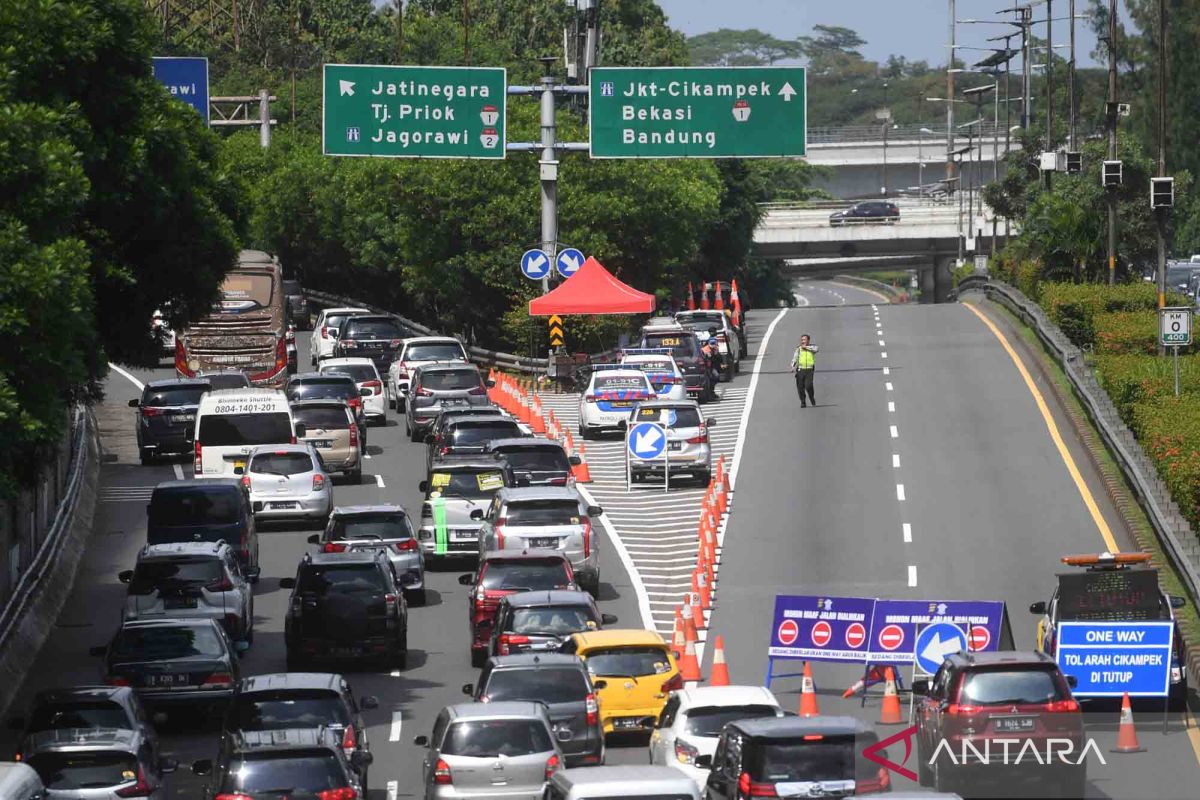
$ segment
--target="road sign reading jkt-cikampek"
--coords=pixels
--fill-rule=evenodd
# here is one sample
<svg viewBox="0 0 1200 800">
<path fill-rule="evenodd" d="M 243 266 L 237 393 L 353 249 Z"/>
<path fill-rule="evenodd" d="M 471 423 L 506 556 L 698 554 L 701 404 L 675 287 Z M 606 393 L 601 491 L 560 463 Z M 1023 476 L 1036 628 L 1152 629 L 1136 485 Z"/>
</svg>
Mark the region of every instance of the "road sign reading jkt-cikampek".
<svg viewBox="0 0 1200 800">
<path fill-rule="evenodd" d="M 506 151 L 506 71 L 502 68 L 474 67 L 437 67 L 328 64 L 324 66 L 323 151 L 326 155 L 355 156 L 503 159 Z"/>
<path fill-rule="evenodd" d="M 1165 346 L 1186 346 L 1192 344 L 1192 309 L 1184 307 L 1173 307 L 1160 309 L 1160 343 Z"/>
</svg>

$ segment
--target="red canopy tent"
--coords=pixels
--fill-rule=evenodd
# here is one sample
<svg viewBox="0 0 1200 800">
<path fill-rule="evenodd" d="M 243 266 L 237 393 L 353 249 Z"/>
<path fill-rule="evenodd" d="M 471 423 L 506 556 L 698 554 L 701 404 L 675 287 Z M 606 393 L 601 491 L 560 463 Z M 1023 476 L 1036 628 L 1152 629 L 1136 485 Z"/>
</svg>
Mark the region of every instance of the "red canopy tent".
<svg viewBox="0 0 1200 800">
<path fill-rule="evenodd" d="M 568 314 L 587 315 L 652 313 L 656 306 L 656 299 L 654 295 L 639 291 L 623 283 L 609 272 L 594 257 L 589 257 L 576 273 L 552 291 L 529 302 L 529 312 L 531 316 L 547 316 L 553 314 Z"/>
</svg>

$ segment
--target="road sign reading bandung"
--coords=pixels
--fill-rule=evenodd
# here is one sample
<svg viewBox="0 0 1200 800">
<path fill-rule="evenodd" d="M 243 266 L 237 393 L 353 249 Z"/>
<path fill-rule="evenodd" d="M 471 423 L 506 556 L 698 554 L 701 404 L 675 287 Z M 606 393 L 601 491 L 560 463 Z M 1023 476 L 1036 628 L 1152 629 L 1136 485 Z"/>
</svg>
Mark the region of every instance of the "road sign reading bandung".
<svg viewBox="0 0 1200 800">
<path fill-rule="evenodd" d="M 1165 346 L 1186 346 L 1192 344 L 1192 308 L 1162 308 L 1160 312 L 1160 342 Z"/>
<path fill-rule="evenodd" d="M 590 77 L 590 147 L 592 158 L 745 157 L 805 156 L 806 150 L 806 69 L 799 67 L 594 67 Z"/>
<path fill-rule="evenodd" d="M 1077 685 L 1071 692 L 1075 697 L 1119 697 L 1127 692 L 1132 697 L 1163 697 L 1169 693 L 1174 623 L 1170 621 L 1148 622 L 1059 622 L 1056 659 L 1064 674 L 1076 676 Z"/>
<path fill-rule="evenodd" d="M 153 73 L 157 80 L 166 86 L 171 95 L 196 109 L 207 124 L 209 120 L 209 78 L 207 57 L 153 57 Z"/>
<path fill-rule="evenodd" d="M 504 159 L 506 146 L 506 72 L 503 68 L 386 66 L 326 64 L 324 68 L 323 151 L 326 155 L 355 156 Z"/>
</svg>

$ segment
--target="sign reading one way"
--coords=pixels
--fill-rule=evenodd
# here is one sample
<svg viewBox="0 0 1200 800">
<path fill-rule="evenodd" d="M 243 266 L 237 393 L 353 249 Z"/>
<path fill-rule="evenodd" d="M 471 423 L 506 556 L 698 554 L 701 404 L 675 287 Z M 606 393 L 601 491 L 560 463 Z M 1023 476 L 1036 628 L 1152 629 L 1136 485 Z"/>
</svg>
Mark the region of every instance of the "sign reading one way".
<svg viewBox="0 0 1200 800">
<path fill-rule="evenodd" d="M 593 158 L 742 157 L 804 156 L 806 152 L 806 96 L 805 69 L 800 67 L 768 67 L 608 68 L 594 68 L 590 74 L 590 150 Z"/>
<path fill-rule="evenodd" d="M 323 152 L 327 155 L 354 156 L 501 159 L 505 157 L 505 132 L 506 70 L 500 68 L 343 65 L 327 63 L 324 67 L 323 132 Z"/>
</svg>

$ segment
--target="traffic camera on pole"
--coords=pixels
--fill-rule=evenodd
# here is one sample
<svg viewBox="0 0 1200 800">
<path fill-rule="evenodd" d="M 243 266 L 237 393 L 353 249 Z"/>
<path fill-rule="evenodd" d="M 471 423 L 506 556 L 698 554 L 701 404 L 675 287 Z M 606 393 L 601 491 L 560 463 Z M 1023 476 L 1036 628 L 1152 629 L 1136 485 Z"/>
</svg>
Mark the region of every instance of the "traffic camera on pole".
<svg viewBox="0 0 1200 800">
<path fill-rule="evenodd" d="M 1066 172 L 1070 174 L 1077 174 L 1082 172 L 1082 154 L 1078 151 L 1066 151 Z"/>
<path fill-rule="evenodd" d="M 1123 179 L 1122 172 L 1122 162 L 1119 160 L 1106 160 L 1103 162 L 1102 175 L 1102 185 L 1105 187 L 1119 187 L 1122 183 Z"/>
<path fill-rule="evenodd" d="M 1151 190 L 1150 199 L 1152 208 L 1171 208 L 1174 204 L 1174 181 L 1173 177 L 1151 177 Z"/>
</svg>

